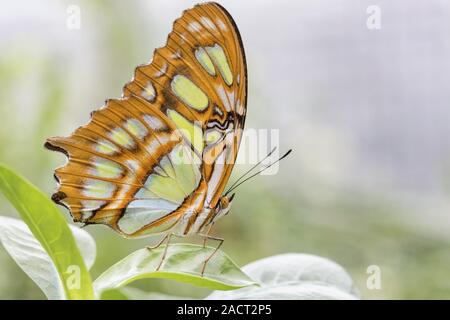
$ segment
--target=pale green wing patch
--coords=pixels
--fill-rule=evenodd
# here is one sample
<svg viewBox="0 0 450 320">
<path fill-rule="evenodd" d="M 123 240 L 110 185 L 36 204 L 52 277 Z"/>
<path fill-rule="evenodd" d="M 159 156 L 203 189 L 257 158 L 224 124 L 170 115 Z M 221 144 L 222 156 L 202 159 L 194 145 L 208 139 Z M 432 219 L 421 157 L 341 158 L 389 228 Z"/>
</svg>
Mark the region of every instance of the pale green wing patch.
<svg viewBox="0 0 450 320">
<path fill-rule="evenodd" d="M 227 85 L 231 85 L 233 82 L 233 75 L 226 57 L 225 53 L 223 49 L 220 45 L 216 44 L 212 47 L 206 47 L 206 50 L 209 55 L 214 62 L 214 63 L 218 68 L 223 78 Z"/>
<path fill-rule="evenodd" d="M 204 49 L 205 48 L 198 48 L 195 52 L 195 56 L 196 58 L 204 69 L 212 76 L 215 76 L 216 73 L 215 70 L 213 63 L 210 58 L 208 54 Z"/>
<path fill-rule="evenodd" d="M 205 110 L 208 106 L 208 98 L 204 92 L 195 84 L 188 78 L 182 75 L 176 75 L 172 81 L 171 86 L 172 90 L 177 97 L 191 108 L 201 111 Z"/>
<path fill-rule="evenodd" d="M 129 203 L 123 215 L 118 222 L 118 227 L 126 234 L 132 234 L 168 215 L 179 207 L 187 197 L 191 195 L 199 185 L 201 175 L 199 167 L 201 163 L 200 159 L 183 143 L 177 145 L 165 156 L 161 160 L 148 177 L 144 185 L 136 194 L 133 201 Z M 179 217 L 175 217 L 159 225 L 147 229 L 145 233 L 157 233 L 164 232 L 171 228 L 178 221 Z"/>
<path fill-rule="evenodd" d="M 202 154 L 203 150 L 203 133 L 202 128 L 198 125 L 190 121 L 183 116 L 175 110 L 168 110 L 168 115 L 171 120 L 175 123 L 179 130 L 192 145 L 196 149 L 199 154 Z"/>
</svg>

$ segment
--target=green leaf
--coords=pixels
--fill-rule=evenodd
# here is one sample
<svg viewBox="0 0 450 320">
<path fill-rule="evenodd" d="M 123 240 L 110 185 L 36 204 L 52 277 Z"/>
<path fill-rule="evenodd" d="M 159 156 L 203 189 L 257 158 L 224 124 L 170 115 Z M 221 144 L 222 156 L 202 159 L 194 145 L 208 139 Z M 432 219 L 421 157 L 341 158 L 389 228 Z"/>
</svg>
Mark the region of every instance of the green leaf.
<svg viewBox="0 0 450 320">
<path fill-rule="evenodd" d="M 171 279 L 207 288 L 223 290 L 230 290 L 258 284 L 242 272 L 239 268 L 226 254 L 219 250 L 216 253 L 207 264 L 205 272 L 202 277 L 201 270 L 204 261 L 213 252 L 214 248 L 209 247 L 203 248 L 202 246 L 189 244 L 172 244 L 168 248 L 166 257 L 160 269 L 156 271 L 157 267 L 161 260 L 165 246 L 160 246 L 159 248 L 151 250 L 145 248 L 136 251 L 115 264 L 107 270 L 95 280 L 94 285 L 95 291 L 99 297 L 104 290 L 121 287 L 139 279 L 148 278 L 162 278 Z"/>
<path fill-rule="evenodd" d="M 38 286 L 49 300 L 61 300 L 66 298 L 63 286 L 55 266 L 50 257 L 38 241 L 33 235 L 27 225 L 21 220 L 9 217 L 0 216 L 0 241 L 14 260 L 19 266 Z M 95 260 L 96 250 L 95 241 L 86 231 L 75 226 L 71 225 L 70 228 L 76 240 L 82 256 L 88 268 L 92 266 Z"/>
<path fill-rule="evenodd" d="M 10 169 L 0 164 L 0 190 L 17 210 L 23 220 L 48 254 L 53 262 L 58 273 L 67 299 L 94 299 L 94 294 L 90 275 L 85 265 L 74 238 L 64 217 L 47 196 L 25 179 Z"/>
<path fill-rule="evenodd" d="M 314 300 L 325 299 L 342 300 L 357 299 L 358 295 L 351 278 L 343 268 L 334 262 L 324 258 L 307 254 L 302 254 L 293 253 L 274 256 L 262 259 L 251 263 L 243 267 L 243 270 L 253 278 L 261 283 L 261 287 L 254 287 L 244 288 L 230 292 L 215 291 L 205 299 L 228 299 L 232 300 L 239 299 L 283 299 Z"/>
<path fill-rule="evenodd" d="M 109 289 L 106 290 L 101 293 L 101 300 L 189 300 L 193 298 L 185 297 L 175 296 L 164 294 L 157 292 L 146 292 L 142 290 L 136 288 L 130 287 L 121 287 L 123 288 Z"/>
</svg>

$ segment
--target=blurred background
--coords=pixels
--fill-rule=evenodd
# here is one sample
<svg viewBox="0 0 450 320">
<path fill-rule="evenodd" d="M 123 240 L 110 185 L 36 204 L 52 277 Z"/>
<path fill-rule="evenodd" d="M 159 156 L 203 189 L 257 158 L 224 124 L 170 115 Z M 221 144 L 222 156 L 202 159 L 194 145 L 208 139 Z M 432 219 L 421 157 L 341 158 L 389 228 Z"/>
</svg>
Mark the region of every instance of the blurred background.
<svg viewBox="0 0 450 320">
<path fill-rule="evenodd" d="M 277 175 L 259 177 L 240 188 L 233 205 L 232 213 L 218 223 L 215 233 L 226 238 L 223 248 L 239 265 L 267 256 L 288 252 L 312 253 L 335 260 L 350 273 L 363 297 L 368 299 L 431 298 L 450 298 L 450 105 L 450 3 L 444 0 L 348 1 L 323 0 L 283 1 L 229 1 L 220 2 L 233 16 L 240 30 L 246 50 L 249 72 L 248 128 L 280 129 L 280 149 L 294 148 L 293 154 L 283 162 Z M 0 160 L 17 170 L 50 195 L 54 189 L 53 170 L 64 162 L 64 156 L 44 150 L 43 143 L 48 136 L 66 135 L 88 121 L 90 111 L 103 105 L 104 99 L 120 97 L 122 86 L 131 79 L 135 66 L 150 61 L 154 48 L 163 46 L 175 18 L 198 1 L 152 0 L 112 1 L 17 1 L 2 3 L 0 14 Z M 150 243 L 153 239 L 125 240 L 101 225 L 86 228 L 97 240 L 98 258 L 93 270 L 94 277 L 127 254 Z M 40 299 L 44 296 L 0 247 L 0 299 Z M 198 298 L 205 296 L 209 291 L 169 281 L 147 280 L 133 284 L 141 289 Z M 367 269 L 372 264 L 381 268 L 381 290 L 369 290 L 366 285 Z M 71 29 L 66 26 L 71 4 L 80 7 L 81 29 Z M 368 28 L 368 7 L 374 5 L 379 9 L 379 29 Z M 18 216 L 2 196 L 0 200 L 0 214 Z M 239 164 L 234 172 L 232 180 L 249 167 Z"/>
</svg>

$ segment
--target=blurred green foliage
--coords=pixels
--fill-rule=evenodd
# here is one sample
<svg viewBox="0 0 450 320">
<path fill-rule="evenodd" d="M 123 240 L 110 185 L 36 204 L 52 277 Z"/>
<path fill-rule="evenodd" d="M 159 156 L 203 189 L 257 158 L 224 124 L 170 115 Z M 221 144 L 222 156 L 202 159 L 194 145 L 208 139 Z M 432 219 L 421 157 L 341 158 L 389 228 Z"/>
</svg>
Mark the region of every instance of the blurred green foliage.
<svg viewBox="0 0 450 320">
<path fill-rule="evenodd" d="M 240 266 L 256 259 L 284 252 L 301 252 L 324 256 L 341 264 L 353 277 L 364 298 L 450 298 L 450 278 L 448 274 L 450 255 L 448 243 L 443 239 L 418 229 L 412 224 L 405 224 L 403 217 L 408 214 L 402 204 L 353 190 L 343 190 L 325 185 L 316 187 L 314 196 L 303 181 L 291 178 L 297 167 L 295 156 L 283 163 L 278 175 L 258 178 L 240 188 L 231 213 L 219 222 L 215 231 L 226 239 L 223 248 Z M 96 47 L 95 67 L 83 72 L 70 66 L 71 62 L 66 60 L 56 48 L 39 47 L 39 38 L 13 42 L 0 58 L 0 159 L 21 173 L 50 195 L 55 185 L 52 177 L 54 168 L 64 162 L 62 157 L 44 150 L 43 143 L 48 136 L 66 134 L 87 120 L 88 113 L 107 97 L 118 97 L 122 86 L 131 78 L 135 65 L 148 61 L 153 51 L 151 36 L 155 33 L 149 26 L 154 12 L 144 17 L 141 1 L 127 2 L 79 1 L 83 11 L 83 27 L 79 32 L 91 33 L 93 28 Z M 131 252 L 157 239 L 131 240 L 123 239 L 108 229 L 100 226 L 87 228 L 98 241 L 98 258 L 93 270 L 94 278 L 111 265 Z M 0 299 L 25 299 L 44 298 L 39 290 L 20 270 L 4 251 L 0 248 Z M 179 296 L 202 297 L 208 294 L 207 290 L 164 280 L 141 281 L 136 286 L 147 291 L 158 291 Z M 382 290 L 366 290 L 367 267 L 373 264 L 380 266 L 382 273 Z M 0 214 L 16 215 L 4 198 L 0 198 Z M 258 125 L 258 116 L 252 113 L 250 105 L 248 116 L 250 123 Z M 95 79 L 88 80 L 90 87 L 73 84 L 84 82 L 86 73 Z M 250 83 L 250 95 L 259 90 Z M 66 2 L 61 4 L 61 15 L 65 15 Z M 233 176 L 237 177 L 244 169 L 238 167 Z M 323 195 L 320 190 L 333 194 L 332 199 Z M 259 97 L 253 95 L 251 102 L 256 105 Z M 68 42 L 75 32 L 67 31 Z M 29 50 L 30 45 L 38 45 L 37 49 Z M 267 112 L 272 109 L 266 104 Z M 83 88 L 78 93 L 73 90 Z"/>
</svg>

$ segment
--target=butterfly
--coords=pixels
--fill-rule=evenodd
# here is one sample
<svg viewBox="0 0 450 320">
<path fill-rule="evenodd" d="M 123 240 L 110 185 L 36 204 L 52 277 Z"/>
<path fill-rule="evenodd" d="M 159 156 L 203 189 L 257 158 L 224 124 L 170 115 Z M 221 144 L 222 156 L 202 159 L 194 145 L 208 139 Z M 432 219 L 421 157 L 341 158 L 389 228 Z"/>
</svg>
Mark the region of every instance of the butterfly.
<svg viewBox="0 0 450 320">
<path fill-rule="evenodd" d="M 223 194 L 235 162 L 242 136 L 246 113 L 247 95 L 247 71 L 244 49 L 238 29 L 230 14 L 219 4 L 211 2 L 197 5 L 185 11 L 174 23 L 165 46 L 154 50 L 152 62 L 137 67 L 131 81 L 124 86 L 122 98 L 107 100 L 102 108 L 92 112 L 90 122 L 78 128 L 69 137 L 53 137 L 46 140 L 46 148 L 64 153 L 67 158 L 66 164 L 54 170 L 59 189 L 52 195 L 53 201 L 69 209 L 74 221 L 86 224 L 105 224 L 126 238 L 133 238 L 156 234 L 164 235 L 163 241 L 169 241 L 171 235 L 183 236 L 197 234 L 220 241 L 219 247 L 223 240 L 209 236 L 209 229 L 219 218 L 228 213 L 234 195 Z"/>
</svg>

